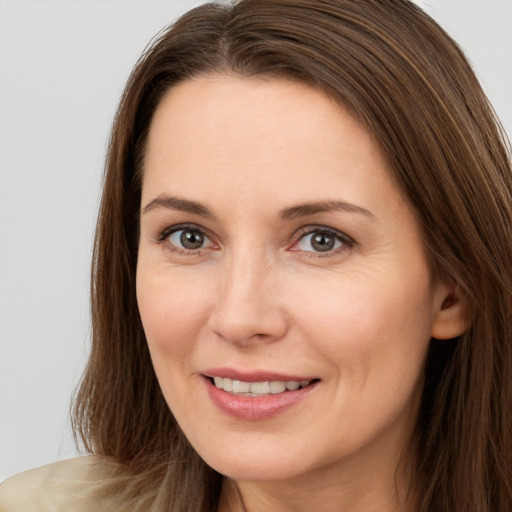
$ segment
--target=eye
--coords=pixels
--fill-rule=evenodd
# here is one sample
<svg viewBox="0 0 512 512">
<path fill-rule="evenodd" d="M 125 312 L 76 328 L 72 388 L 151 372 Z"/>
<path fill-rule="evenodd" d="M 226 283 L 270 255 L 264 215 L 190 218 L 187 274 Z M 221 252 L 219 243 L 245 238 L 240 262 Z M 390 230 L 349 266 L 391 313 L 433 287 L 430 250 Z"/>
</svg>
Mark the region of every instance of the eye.
<svg viewBox="0 0 512 512">
<path fill-rule="evenodd" d="M 337 231 L 326 228 L 315 228 L 317 229 L 312 229 L 305 233 L 299 235 L 298 241 L 293 245 L 293 250 L 303 251 L 307 252 L 324 253 L 335 252 L 340 249 L 351 247 L 354 243 L 349 237 Z"/>
<path fill-rule="evenodd" d="M 193 227 L 183 227 L 178 229 L 174 228 L 174 230 L 165 234 L 163 238 L 168 240 L 173 247 L 188 251 L 195 251 L 212 245 L 211 241 L 201 229 Z"/>
</svg>

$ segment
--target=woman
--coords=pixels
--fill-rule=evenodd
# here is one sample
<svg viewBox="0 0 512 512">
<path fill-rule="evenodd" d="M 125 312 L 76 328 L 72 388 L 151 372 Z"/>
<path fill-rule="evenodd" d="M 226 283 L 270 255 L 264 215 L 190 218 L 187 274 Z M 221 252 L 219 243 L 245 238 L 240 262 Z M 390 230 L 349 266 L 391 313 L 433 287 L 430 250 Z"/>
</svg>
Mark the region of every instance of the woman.
<svg viewBox="0 0 512 512">
<path fill-rule="evenodd" d="M 456 44 L 428 17 L 407 0 L 243 0 L 232 6 L 206 5 L 189 12 L 159 38 L 143 56 L 129 79 L 113 128 L 93 263 L 93 345 L 89 364 L 75 402 L 74 426 L 91 457 L 60 463 L 15 477 L 3 485 L 3 510 L 15 510 L 20 502 L 44 510 L 297 511 L 509 511 L 512 506 L 512 344 L 512 173 L 504 137 L 474 75 Z"/>
</svg>

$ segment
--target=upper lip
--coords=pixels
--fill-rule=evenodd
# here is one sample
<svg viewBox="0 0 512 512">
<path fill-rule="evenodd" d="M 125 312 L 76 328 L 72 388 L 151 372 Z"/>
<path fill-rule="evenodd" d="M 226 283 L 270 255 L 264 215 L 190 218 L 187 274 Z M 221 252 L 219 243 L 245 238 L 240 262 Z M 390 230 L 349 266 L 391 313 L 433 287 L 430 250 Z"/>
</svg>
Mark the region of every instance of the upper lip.
<svg viewBox="0 0 512 512">
<path fill-rule="evenodd" d="M 205 376 L 210 378 L 219 377 L 248 382 L 282 381 L 288 382 L 293 381 L 316 380 L 317 378 L 306 375 L 288 374 L 263 370 L 243 371 L 231 368 L 211 368 L 200 372 Z"/>
</svg>

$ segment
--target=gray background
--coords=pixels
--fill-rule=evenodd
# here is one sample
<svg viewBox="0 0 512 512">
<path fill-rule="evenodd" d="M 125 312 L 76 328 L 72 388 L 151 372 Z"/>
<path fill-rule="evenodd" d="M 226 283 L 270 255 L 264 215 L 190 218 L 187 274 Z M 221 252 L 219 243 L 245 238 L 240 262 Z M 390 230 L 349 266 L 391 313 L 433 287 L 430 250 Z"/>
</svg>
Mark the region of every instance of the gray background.
<svg viewBox="0 0 512 512">
<path fill-rule="evenodd" d="M 69 399 L 84 366 L 90 329 L 88 305 L 89 262 L 106 142 L 116 104 L 129 71 L 151 37 L 178 15 L 203 2 L 188 0 L 0 0 L 0 481 L 14 472 L 76 455 L 68 424 Z M 512 0 L 418 0 L 459 42 L 468 54 L 509 135 L 512 131 Z"/>
</svg>

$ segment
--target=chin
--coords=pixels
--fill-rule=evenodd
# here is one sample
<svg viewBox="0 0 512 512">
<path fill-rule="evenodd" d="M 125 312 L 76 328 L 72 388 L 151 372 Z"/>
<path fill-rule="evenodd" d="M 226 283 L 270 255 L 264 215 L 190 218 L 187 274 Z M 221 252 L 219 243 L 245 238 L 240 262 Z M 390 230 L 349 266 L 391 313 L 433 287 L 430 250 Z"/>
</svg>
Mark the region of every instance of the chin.
<svg viewBox="0 0 512 512">
<path fill-rule="evenodd" d="M 211 467 L 221 474 L 236 481 L 281 481 L 295 478 L 304 473 L 306 469 L 293 464 L 287 464 L 282 461 L 278 461 L 274 458 L 269 458 L 269 460 L 259 461 L 246 460 L 244 461 L 236 460 L 233 461 L 229 460 L 212 461 L 213 463 L 206 461 Z"/>
<path fill-rule="evenodd" d="M 196 449 L 203 460 L 219 473 L 234 480 L 241 481 L 276 481 L 292 479 L 309 471 L 313 465 L 313 461 L 308 461 L 307 456 L 297 447 L 277 447 L 254 442 L 249 443 L 233 442 L 232 447 L 227 449 L 227 441 L 222 445 L 214 448 L 211 446 L 207 449 Z"/>
</svg>

